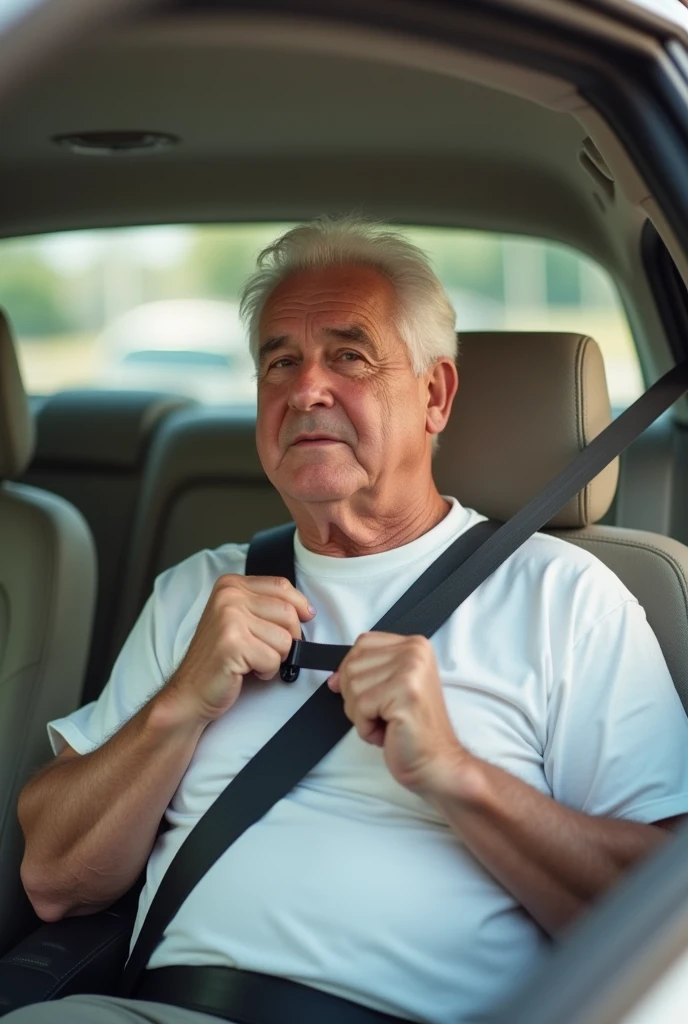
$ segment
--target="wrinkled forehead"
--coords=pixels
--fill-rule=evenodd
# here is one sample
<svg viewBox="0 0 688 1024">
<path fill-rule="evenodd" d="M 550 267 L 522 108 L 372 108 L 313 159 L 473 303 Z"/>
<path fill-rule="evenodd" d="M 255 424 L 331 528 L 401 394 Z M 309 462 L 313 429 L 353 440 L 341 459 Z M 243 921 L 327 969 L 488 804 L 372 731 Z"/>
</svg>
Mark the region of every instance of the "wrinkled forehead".
<svg viewBox="0 0 688 1024">
<path fill-rule="evenodd" d="M 380 340 L 391 331 L 396 333 L 395 318 L 397 307 L 397 296 L 391 281 L 380 272 L 372 268 L 353 266 L 294 272 L 278 284 L 268 297 L 261 313 L 259 331 L 261 340 L 276 333 L 287 334 L 317 333 L 333 326 L 358 325 L 373 338 Z"/>
</svg>

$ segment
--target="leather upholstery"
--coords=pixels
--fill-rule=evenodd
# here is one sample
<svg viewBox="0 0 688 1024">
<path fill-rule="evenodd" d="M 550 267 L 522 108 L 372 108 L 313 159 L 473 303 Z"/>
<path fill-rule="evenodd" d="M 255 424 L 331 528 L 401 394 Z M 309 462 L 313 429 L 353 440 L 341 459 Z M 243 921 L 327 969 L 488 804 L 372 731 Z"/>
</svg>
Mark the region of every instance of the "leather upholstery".
<svg viewBox="0 0 688 1024">
<path fill-rule="evenodd" d="M 49 719 L 69 713 L 79 705 L 95 599 L 96 561 L 91 534 L 81 515 L 67 501 L 45 491 L 0 480 L 0 809 L 0 875 L 7 883 L 0 888 L 0 937 L 5 944 L 16 938 L 34 917 L 17 879 L 24 845 L 15 813 L 19 792 L 30 775 L 51 756 L 45 726 Z M 0 324 L 0 459 L 4 476 L 21 471 L 30 454 L 34 434 L 5 319 Z"/>
<path fill-rule="evenodd" d="M 644 607 L 648 621 L 658 639 L 673 680 L 684 707 L 688 712 L 688 548 L 672 538 L 643 531 L 601 526 L 592 526 L 583 529 L 552 531 L 556 535 L 585 548 L 611 568 Z"/>
<path fill-rule="evenodd" d="M 79 512 L 62 498 L 22 485 L 7 483 L 0 485 L 0 752 L 0 808 L 0 878 L 17 878 L 24 843 L 15 817 L 18 794 L 31 774 L 51 757 L 45 726 L 47 720 L 67 714 L 79 706 L 96 593 L 96 558 L 90 532 Z M 0 937 L 15 937 L 28 910 L 19 885 L 9 884 L 0 888 Z"/>
<path fill-rule="evenodd" d="M 459 335 L 460 349 L 458 364 L 460 383 L 450 422 L 441 437 L 434 459 L 434 475 L 441 493 L 455 495 L 466 507 L 472 507 L 493 519 L 506 520 L 523 506 L 610 422 L 611 412 L 602 357 L 596 342 L 585 335 L 511 332 L 465 333 Z M 597 521 L 605 515 L 613 499 L 618 476 L 618 460 L 613 462 L 551 521 L 551 527 L 581 527 Z"/>
<path fill-rule="evenodd" d="M 24 389 L 9 325 L 5 314 L 0 309 L 0 480 L 13 478 L 20 475 L 31 460 L 35 442 L 33 421 Z"/>
<path fill-rule="evenodd" d="M 191 400 L 183 396 L 154 392 L 128 391 L 75 391 L 60 392 L 51 396 L 42 404 L 39 415 L 35 455 L 36 461 L 45 467 L 59 465 L 62 472 L 79 466 L 112 468 L 121 472 L 137 468 L 143 464 L 150 440 L 162 419 L 170 413 L 191 404 Z"/>
<path fill-rule="evenodd" d="M 131 534 L 149 449 L 155 433 L 168 414 L 191 404 L 188 398 L 160 393 L 97 390 L 60 392 L 42 401 L 36 415 L 36 446 L 34 460 L 20 482 L 59 494 L 79 509 L 91 528 L 96 545 L 99 583 L 90 654 L 84 682 L 83 696 L 85 703 L 97 697 L 112 668 L 111 646 L 113 639 L 113 626 L 122 597 L 123 566 L 131 544 Z"/>
</svg>

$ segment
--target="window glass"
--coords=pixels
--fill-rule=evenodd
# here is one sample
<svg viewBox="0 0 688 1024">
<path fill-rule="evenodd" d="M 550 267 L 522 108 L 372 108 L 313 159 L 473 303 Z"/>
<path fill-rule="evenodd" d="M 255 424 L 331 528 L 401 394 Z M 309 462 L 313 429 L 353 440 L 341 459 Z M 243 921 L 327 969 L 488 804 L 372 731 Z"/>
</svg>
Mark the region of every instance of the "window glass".
<svg viewBox="0 0 688 1024">
<path fill-rule="evenodd" d="M 644 389 L 639 362 L 627 319 L 617 291 L 609 275 L 590 259 L 565 246 L 538 239 L 445 229 L 412 228 L 404 232 L 429 254 L 457 312 L 458 330 L 569 331 L 587 333 L 597 341 L 603 354 L 612 406 L 618 410 L 630 404 Z"/>
<path fill-rule="evenodd" d="M 283 224 L 152 227 L 75 232 L 0 241 L 0 303 L 7 310 L 18 340 L 22 370 L 29 393 L 46 394 L 62 389 L 82 386 L 180 391 L 203 401 L 251 404 L 256 399 L 253 369 L 238 316 L 238 294 L 258 252 L 289 225 Z M 612 281 L 599 267 L 572 250 L 545 241 L 462 230 L 413 227 L 404 233 L 428 253 L 457 311 L 458 329 L 582 331 L 595 337 L 604 353 L 613 405 L 623 407 L 642 391 L 641 376 L 628 325 Z"/>
</svg>

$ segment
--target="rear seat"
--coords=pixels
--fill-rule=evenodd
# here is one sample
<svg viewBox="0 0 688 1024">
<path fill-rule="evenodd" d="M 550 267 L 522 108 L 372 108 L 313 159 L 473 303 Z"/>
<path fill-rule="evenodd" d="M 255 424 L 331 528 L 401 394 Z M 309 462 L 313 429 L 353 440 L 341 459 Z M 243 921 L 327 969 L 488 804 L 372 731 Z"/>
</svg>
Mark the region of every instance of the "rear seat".
<svg viewBox="0 0 688 1024">
<path fill-rule="evenodd" d="M 99 570 L 98 598 L 90 655 L 84 685 L 84 702 L 92 701 L 99 693 L 111 669 L 113 624 L 119 604 L 125 563 L 149 445 L 159 426 L 170 413 L 190 404 L 190 399 L 167 394 L 144 392 L 73 391 L 57 394 L 39 402 L 35 410 L 37 438 L 34 457 L 21 482 L 59 494 L 77 507 L 88 522 L 96 542 Z"/>
</svg>

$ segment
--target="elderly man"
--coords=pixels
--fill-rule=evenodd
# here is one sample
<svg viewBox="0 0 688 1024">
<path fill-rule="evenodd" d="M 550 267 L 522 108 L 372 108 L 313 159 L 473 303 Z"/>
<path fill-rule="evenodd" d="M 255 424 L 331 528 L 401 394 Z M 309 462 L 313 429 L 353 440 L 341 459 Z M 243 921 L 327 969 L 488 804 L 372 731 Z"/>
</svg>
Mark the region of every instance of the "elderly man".
<svg viewBox="0 0 688 1024">
<path fill-rule="evenodd" d="M 22 879 L 38 914 L 48 922 L 105 908 L 129 888 L 148 862 L 136 933 L 161 878 L 189 831 L 226 785 L 324 680 L 324 674 L 305 670 L 291 687 L 277 673 L 294 637 L 354 645 L 331 682 L 355 728 L 205 875 L 166 930 L 147 971 L 186 965 L 213 965 L 272 975 L 350 1002 L 348 1020 L 397 1018 L 441 1024 L 474 1021 L 517 982 L 547 941 L 632 865 L 666 840 L 671 824 L 688 810 L 688 725 L 643 610 L 615 576 L 587 552 L 537 534 L 469 598 L 431 640 L 366 632 L 453 540 L 482 518 L 436 490 L 431 465 L 433 443 L 446 425 L 457 388 L 453 310 L 423 255 L 403 239 L 363 223 L 325 220 L 290 231 L 264 252 L 243 296 L 258 373 L 257 443 L 262 463 L 298 525 L 294 545 L 297 588 L 281 578 L 244 576 L 246 547 L 232 544 L 197 554 L 160 577 L 99 701 L 50 726 L 56 758 L 22 793 L 19 816 L 27 839 Z M 191 1000 L 183 1007 L 82 995 L 68 1000 L 72 1022 L 208 1022 Z M 67 1006 L 46 1004 L 16 1013 L 16 1021 L 63 1021 Z M 278 1007 L 268 1019 L 251 1015 L 253 1024 L 282 1021 Z M 155 841 L 162 816 L 170 827 Z"/>
</svg>

